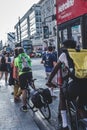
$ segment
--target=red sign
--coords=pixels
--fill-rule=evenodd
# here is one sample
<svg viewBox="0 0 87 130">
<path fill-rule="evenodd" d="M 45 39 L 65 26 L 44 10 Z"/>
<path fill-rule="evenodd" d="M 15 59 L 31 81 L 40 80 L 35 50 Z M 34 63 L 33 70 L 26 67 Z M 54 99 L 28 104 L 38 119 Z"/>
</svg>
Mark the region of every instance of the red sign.
<svg viewBox="0 0 87 130">
<path fill-rule="evenodd" d="M 57 22 L 57 24 L 60 24 L 70 20 L 77 17 L 87 13 L 87 0 L 56 0 L 56 6 L 57 4 L 56 8 Z"/>
</svg>

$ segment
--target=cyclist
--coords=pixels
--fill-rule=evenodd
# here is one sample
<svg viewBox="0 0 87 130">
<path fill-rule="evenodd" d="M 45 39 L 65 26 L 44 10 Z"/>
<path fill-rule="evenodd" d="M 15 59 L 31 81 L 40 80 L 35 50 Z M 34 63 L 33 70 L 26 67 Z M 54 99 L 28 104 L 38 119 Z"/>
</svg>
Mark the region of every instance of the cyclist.
<svg viewBox="0 0 87 130">
<path fill-rule="evenodd" d="M 17 69 L 19 77 L 20 86 L 22 91 L 22 95 L 23 105 L 21 108 L 21 110 L 25 111 L 25 113 L 28 109 L 27 108 L 27 103 L 26 99 L 27 95 L 27 91 L 26 88 L 28 84 L 28 82 L 30 82 L 32 78 L 32 73 L 31 64 L 31 60 L 29 56 L 25 53 L 24 52 L 23 48 L 21 46 L 19 49 L 19 53 L 17 63 L 17 65 L 16 65 L 18 69 Z"/>
<path fill-rule="evenodd" d="M 66 106 L 66 100 L 65 95 L 63 90 L 63 86 L 65 82 L 63 81 L 66 81 L 68 79 L 69 82 L 72 78 L 69 74 L 69 73 L 68 69 L 65 68 L 69 68 L 69 63 L 65 52 L 68 52 L 68 48 L 75 49 L 76 45 L 76 41 L 72 40 L 67 40 L 63 42 L 64 48 L 63 46 L 63 51 L 60 55 L 57 63 L 50 76 L 47 83 L 46 83 L 50 88 L 52 80 L 55 75 L 58 71 L 59 70 L 61 69 L 61 65 L 63 65 L 62 68 L 63 66 L 63 71 L 66 71 L 64 72 L 60 72 L 63 74 L 61 75 L 62 81 L 62 86 L 60 88 L 60 104 L 59 102 L 60 111 L 62 119 L 62 126 L 61 130 L 69 130 L 67 119 Z M 75 88 L 73 85 L 72 88 L 72 92 L 74 96 L 75 92 L 77 92 L 74 98 L 76 98 L 77 96 L 81 97 L 79 95 L 79 92 L 82 93 L 81 91 L 82 91 L 81 89 L 82 87 L 79 82 L 81 80 L 77 79 L 76 80 L 76 84 Z M 81 102 L 83 105 L 84 98 L 86 97 L 84 96 L 85 97 L 81 99 L 79 98 L 79 104 L 78 102 L 79 107 L 79 111 L 83 113 L 79 113 L 83 116 L 85 116 L 84 113 L 83 109 L 80 107 L 82 107 Z M 74 72 L 75 72 L 73 69 L 73 74 L 74 76 Z M 73 90 L 76 89 L 78 90 Z M 85 93 L 87 92 L 82 92 Z M 79 86 L 79 90 L 78 88 Z M 81 95 L 83 96 L 83 94 Z M 63 77 L 64 76 L 66 77 Z M 87 84 L 87 81 L 86 82 Z"/>
</svg>

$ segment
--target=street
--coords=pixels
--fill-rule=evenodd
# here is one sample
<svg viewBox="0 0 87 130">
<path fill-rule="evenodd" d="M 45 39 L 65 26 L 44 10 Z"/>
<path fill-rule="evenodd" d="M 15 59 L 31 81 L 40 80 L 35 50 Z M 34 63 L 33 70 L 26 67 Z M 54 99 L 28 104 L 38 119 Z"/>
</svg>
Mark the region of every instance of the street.
<svg viewBox="0 0 87 130">
<path fill-rule="evenodd" d="M 58 115 L 57 116 L 58 113 L 58 98 L 53 100 L 52 104 L 50 104 L 51 111 L 51 115 L 52 115 L 50 120 L 49 121 L 45 120 L 43 120 L 39 119 L 39 122 L 41 121 L 41 124 L 42 122 L 42 126 L 40 123 L 41 130 L 52 130 L 50 129 L 57 130 L 58 128 L 58 117 L 57 119 Z M 35 82 L 36 87 L 40 88 L 38 87 L 43 87 L 43 88 L 48 86 L 45 85 L 46 81 L 45 77 L 46 77 L 44 68 L 43 64 L 39 63 L 41 62 L 41 58 L 37 58 L 37 59 L 32 58 L 32 66 L 33 64 L 32 68 L 33 70 L 33 74 L 34 78 L 38 79 L 35 81 Z M 56 95 L 58 96 L 58 93 L 59 91 L 60 90 L 56 89 L 54 90 Z M 35 119 L 36 122 L 38 122 L 37 116 Z M 45 129 L 44 127 L 44 123 L 46 127 Z"/>
<path fill-rule="evenodd" d="M 57 117 L 58 111 L 58 98 L 54 99 L 53 100 L 52 104 L 50 104 L 51 114 L 51 119 L 48 120 L 50 121 L 45 120 L 44 118 L 39 111 L 33 113 L 31 109 L 26 113 L 24 113 L 20 111 L 20 107 L 22 103 L 14 103 L 13 96 L 12 94 L 11 96 L 12 90 L 13 92 L 13 87 L 8 85 L 9 86 L 4 86 L 4 80 L 3 78 L 0 82 L 1 87 L 0 88 L 0 114 L 1 112 L 0 121 L 0 130 L 32 130 L 58 130 L 58 121 Z M 37 79 L 35 82 L 36 87 L 39 88 L 43 87 L 42 88 L 46 87 L 45 83 L 46 83 L 44 67 L 43 64 L 40 63 L 41 59 L 42 58 L 32 58 L 32 63 L 33 77 Z M 55 89 L 55 94 L 58 95 L 59 90 L 57 89 Z"/>
</svg>

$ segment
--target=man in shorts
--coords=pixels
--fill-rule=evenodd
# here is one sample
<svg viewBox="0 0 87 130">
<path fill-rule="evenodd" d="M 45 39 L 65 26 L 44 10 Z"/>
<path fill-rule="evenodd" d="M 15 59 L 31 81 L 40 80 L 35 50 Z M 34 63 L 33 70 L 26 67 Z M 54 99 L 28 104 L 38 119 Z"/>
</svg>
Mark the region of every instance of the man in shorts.
<svg viewBox="0 0 87 130">
<path fill-rule="evenodd" d="M 17 69 L 19 77 L 20 87 L 22 91 L 22 95 L 23 105 L 21 108 L 21 110 L 25 111 L 25 113 L 28 109 L 27 108 L 27 100 L 26 102 L 27 94 L 27 88 L 26 90 L 28 83 L 29 82 L 30 82 L 32 78 L 32 73 L 31 64 L 31 60 L 29 56 L 25 53 L 24 52 L 23 48 L 20 47 L 19 49 L 19 53 L 17 63 L 17 68 L 19 69 Z M 26 64 L 25 62 L 24 64 L 22 59 L 23 57 L 25 61 L 26 58 L 27 61 L 27 65 L 28 63 L 29 67 L 23 68 L 23 65 Z"/>
</svg>

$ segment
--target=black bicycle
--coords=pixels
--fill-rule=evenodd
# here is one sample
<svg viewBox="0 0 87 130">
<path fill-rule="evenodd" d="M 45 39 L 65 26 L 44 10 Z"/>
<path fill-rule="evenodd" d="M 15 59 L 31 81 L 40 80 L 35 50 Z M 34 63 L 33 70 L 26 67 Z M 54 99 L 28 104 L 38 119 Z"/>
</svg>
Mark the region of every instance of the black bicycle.
<svg viewBox="0 0 87 130">
<path fill-rule="evenodd" d="M 39 110 L 44 117 L 44 118 L 48 120 L 49 119 L 51 118 L 51 111 L 49 105 L 49 101 L 47 100 L 46 99 L 42 93 L 45 91 L 49 91 L 47 90 L 42 88 L 36 89 L 35 84 L 36 83 L 34 83 L 36 79 L 33 79 L 29 84 L 28 82 L 27 93 L 27 103 L 30 109 L 32 109 L 33 112 L 35 112 Z"/>
<path fill-rule="evenodd" d="M 79 97 L 75 98 L 77 99 L 71 99 L 68 92 L 68 86 L 64 89 L 66 89 L 66 101 L 67 115 L 69 126 L 70 130 L 86 130 L 87 128 L 87 119 L 81 119 L 81 117 L 79 117 L 78 108 L 78 102 L 77 104 Z M 62 122 L 60 114 L 60 111 L 59 113 L 58 119 L 59 121 L 59 128 L 61 126 Z M 84 106 L 86 111 L 87 111 L 87 107 L 85 104 Z"/>
</svg>

